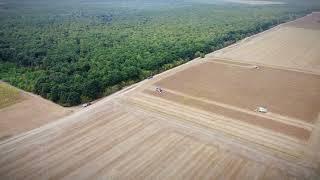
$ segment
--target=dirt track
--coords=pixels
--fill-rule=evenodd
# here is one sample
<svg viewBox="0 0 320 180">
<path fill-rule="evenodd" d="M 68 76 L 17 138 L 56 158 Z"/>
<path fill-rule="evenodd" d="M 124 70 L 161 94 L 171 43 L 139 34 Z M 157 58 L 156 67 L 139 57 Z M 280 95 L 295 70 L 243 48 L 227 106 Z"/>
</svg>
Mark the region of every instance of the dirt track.
<svg viewBox="0 0 320 180">
<path fill-rule="evenodd" d="M 209 57 L 205 59 L 198 59 L 139 83 L 104 99 L 83 110 L 41 127 L 0 142 L 0 179 L 272 179 L 317 179 L 320 175 L 319 169 L 320 159 L 319 153 L 320 147 L 320 117 L 315 118 L 315 114 L 319 113 L 319 109 L 311 107 L 310 99 L 319 97 L 316 90 L 319 88 L 318 77 L 315 72 L 320 72 L 317 65 L 312 73 L 306 68 L 293 69 L 291 65 L 287 67 L 264 61 L 265 66 L 260 69 L 253 69 L 256 63 L 243 64 L 241 59 L 230 65 L 220 64 L 226 62 L 209 62 L 217 60 Z M 250 84 L 243 77 L 260 79 L 267 85 L 273 82 L 279 82 L 275 88 L 282 88 L 298 97 L 290 96 L 288 100 L 294 108 L 301 107 L 295 111 L 284 108 L 282 95 L 287 96 L 284 92 L 278 93 L 277 89 L 264 90 L 271 98 L 273 92 L 279 99 L 271 99 L 269 104 L 272 111 L 276 113 L 259 114 L 244 106 L 249 106 L 246 98 L 241 96 L 249 96 L 256 91 L 255 83 L 262 84 L 257 82 Z M 227 82 L 223 83 L 222 78 L 234 77 L 241 87 L 251 87 L 247 89 L 232 89 L 241 93 L 238 97 L 234 94 L 233 98 L 223 98 L 226 92 L 236 86 L 229 87 Z M 155 94 L 155 85 L 178 87 L 173 91 L 164 87 L 164 94 Z M 192 76 L 188 76 L 190 81 L 172 80 L 185 72 L 192 71 Z M 189 82 L 199 88 L 197 93 L 179 87 L 191 88 Z M 243 68 L 252 71 L 261 71 L 262 75 L 246 74 Z M 209 85 L 205 84 L 216 79 L 222 86 L 212 89 L 217 83 Z M 247 115 L 254 116 L 256 124 L 248 121 Z M 252 100 L 258 102 L 262 95 L 255 95 Z M 226 109 L 236 116 L 218 110 L 218 108 Z M 308 94 L 301 92 L 301 87 L 307 87 Z M 179 99 L 165 98 L 172 93 Z M 264 33 L 254 38 L 264 38 L 268 33 Z M 282 116 L 279 112 L 292 116 L 297 118 Z M 202 108 L 193 103 L 204 103 Z M 171 79 L 170 84 L 160 84 Z M 299 102 L 308 108 L 298 106 Z M 220 76 L 213 74 L 219 70 Z M 295 53 L 304 54 L 303 50 Z M 306 54 L 306 62 L 310 62 Z M 272 69 L 268 66 L 281 68 Z M 273 110 L 274 105 L 279 108 Z M 288 47 L 283 46 L 283 51 Z M 261 64 L 261 59 L 256 60 Z M 290 37 L 294 39 L 301 37 Z"/>
</svg>

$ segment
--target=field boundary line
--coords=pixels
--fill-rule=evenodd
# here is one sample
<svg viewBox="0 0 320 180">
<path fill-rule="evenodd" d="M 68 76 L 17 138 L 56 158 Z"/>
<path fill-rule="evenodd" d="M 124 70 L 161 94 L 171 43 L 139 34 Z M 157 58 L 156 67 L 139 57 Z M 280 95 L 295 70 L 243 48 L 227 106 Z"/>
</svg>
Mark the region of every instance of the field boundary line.
<svg viewBox="0 0 320 180">
<path fill-rule="evenodd" d="M 254 65 L 259 66 L 276 69 L 281 70 L 292 71 L 306 74 L 320 76 L 320 72 L 304 70 L 302 69 L 289 67 L 266 64 L 260 62 L 250 61 L 246 61 L 242 59 L 238 59 L 230 58 L 215 56 L 211 56 L 206 59 L 207 62 L 212 62 L 222 60 L 227 61 L 238 63 L 241 63 Z M 218 62 L 214 62 L 216 63 Z M 227 62 L 226 64 L 228 64 Z"/>
</svg>

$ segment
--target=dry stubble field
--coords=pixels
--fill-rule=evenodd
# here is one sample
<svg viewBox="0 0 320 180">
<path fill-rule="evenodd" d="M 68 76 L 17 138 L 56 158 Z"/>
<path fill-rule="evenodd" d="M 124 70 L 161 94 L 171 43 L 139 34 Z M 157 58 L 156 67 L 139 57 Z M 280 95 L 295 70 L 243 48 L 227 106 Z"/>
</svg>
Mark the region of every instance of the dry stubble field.
<svg viewBox="0 0 320 180">
<path fill-rule="evenodd" d="M 272 29 L 252 37 L 247 38 L 239 43 L 208 55 L 210 57 L 252 63 L 279 67 L 317 74 L 320 75 L 320 50 L 319 52 L 320 44 L 319 38 L 320 36 L 320 13 L 316 12 L 292 22 L 287 23 L 276 27 Z"/>
<path fill-rule="evenodd" d="M 297 64 L 290 60 L 276 61 L 273 58 L 282 58 L 285 53 L 278 52 L 292 50 L 287 46 L 282 46 L 273 52 L 273 46 L 269 47 L 273 56 L 270 60 L 269 54 L 248 62 L 241 58 L 228 61 L 221 55 L 221 51 L 211 55 L 204 59 L 198 59 L 139 83 L 102 100 L 83 110 L 44 126 L 0 142 L 0 179 L 273 179 L 319 179 L 320 148 L 319 91 L 320 87 L 319 76 L 320 69 L 317 65 L 311 70 L 311 65 L 302 66 L 309 62 L 319 64 L 320 62 L 307 54 L 318 54 L 320 48 L 314 48 L 308 53 L 301 49 L 285 56 L 301 54 L 300 60 Z M 248 43 L 258 44 L 291 25 L 288 23 L 243 42 L 231 48 L 224 49 L 223 53 L 232 53 L 240 49 Z M 259 105 L 265 105 L 270 110 L 265 115 L 253 111 Z M 284 36 L 279 42 L 299 41 L 299 36 Z M 165 91 L 160 94 L 155 91 L 155 86 L 160 86 Z M 306 28 L 297 28 L 308 35 L 308 25 L 302 25 Z M 312 37 L 304 43 L 309 44 L 317 43 Z M 299 20 L 306 24 L 313 23 L 308 20 Z M 258 63 L 259 69 L 254 68 Z M 276 45 L 276 39 L 272 39 Z"/>
<path fill-rule="evenodd" d="M 0 141 L 23 132 L 26 132 L 39 127 L 60 118 L 72 113 L 71 109 L 67 109 L 53 103 L 40 97 L 23 91 L 2 82 L 0 82 L 0 94 L 1 99 L 0 110 Z"/>
</svg>

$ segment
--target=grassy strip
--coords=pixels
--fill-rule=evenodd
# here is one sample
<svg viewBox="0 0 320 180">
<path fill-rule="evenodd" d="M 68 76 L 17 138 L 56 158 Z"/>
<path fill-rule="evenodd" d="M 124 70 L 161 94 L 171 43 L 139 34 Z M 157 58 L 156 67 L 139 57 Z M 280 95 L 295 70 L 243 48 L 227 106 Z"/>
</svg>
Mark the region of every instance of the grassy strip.
<svg viewBox="0 0 320 180">
<path fill-rule="evenodd" d="M 4 108 L 17 103 L 23 100 L 23 99 L 19 91 L 15 88 L 8 85 L 4 83 L 0 83 L 0 109 Z"/>
</svg>

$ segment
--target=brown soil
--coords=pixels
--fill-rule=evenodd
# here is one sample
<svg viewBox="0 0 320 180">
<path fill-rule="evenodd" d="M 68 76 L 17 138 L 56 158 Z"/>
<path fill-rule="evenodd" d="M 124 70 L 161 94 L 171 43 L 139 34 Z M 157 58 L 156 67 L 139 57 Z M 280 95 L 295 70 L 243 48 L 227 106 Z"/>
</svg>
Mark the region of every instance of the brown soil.
<svg viewBox="0 0 320 180">
<path fill-rule="evenodd" d="M 216 51 L 206 56 L 207 57 L 211 57 L 219 59 L 229 59 L 234 61 L 252 63 L 259 63 L 265 65 L 312 73 L 320 75 L 320 50 L 319 52 L 320 44 L 319 38 L 320 36 L 320 13 L 314 13 L 312 14 L 292 22 L 286 23 L 261 33 L 245 39 L 235 44 L 221 50 Z"/>
<path fill-rule="evenodd" d="M 0 139 L 3 140 L 7 138 L 5 137 L 10 137 L 18 134 L 24 132 L 37 128 L 43 125 L 56 120 L 71 113 L 72 111 L 55 104 L 38 96 L 32 95 L 28 93 L 20 91 L 22 96 L 23 101 L 17 103 L 6 108 L 0 109 Z"/>
<path fill-rule="evenodd" d="M 290 177 L 289 173 L 257 161 L 261 156 L 252 159 L 236 154 L 232 151 L 221 148 L 212 137 L 207 140 L 201 138 L 205 136 L 178 126 L 161 125 L 162 120 L 157 117 L 131 110 L 126 104 L 112 104 L 104 102 L 84 113 L 74 114 L 73 117 L 66 118 L 64 122 L 49 128 L 49 126 L 31 134 L 18 138 L 13 142 L 9 142 L 0 146 L 0 178 L 5 179 L 226 179 L 240 179 L 245 176 L 249 179 L 262 179 L 267 178 L 271 167 L 281 173 L 274 176 L 281 179 Z M 236 152 L 241 151 L 238 147 Z"/>
<path fill-rule="evenodd" d="M 293 137 L 306 141 L 310 138 L 310 131 L 305 129 L 289 125 L 266 118 L 261 117 L 239 112 L 229 109 L 215 105 L 200 101 L 195 100 L 167 92 L 160 94 L 150 90 L 146 90 L 143 92 L 159 97 L 185 105 L 198 108 L 207 111 L 222 115 L 237 120 L 253 125 L 270 130 L 276 132 Z"/>
<path fill-rule="evenodd" d="M 291 22 L 285 24 L 285 26 L 291 27 L 302 28 L 307 29 L 320 30 L 320 12 L 315 12 L 311 14 L 303 17 Z"/>
<path fill-rule="evenodd" d="M 308 122 L 313 122 L 317 119 L 320 108 L 320 76 L 264 67 L 258 69 L 234 66 L 219 63 L 210 62 L 201 64 L 180 72 L 156 83 L 157 86 L 184 93 L 195 97 L 199 97 L 253 111 L 260 106 L 266 107 L 271 112 L 285 116 L 296 118 Z"/>
</svg>

